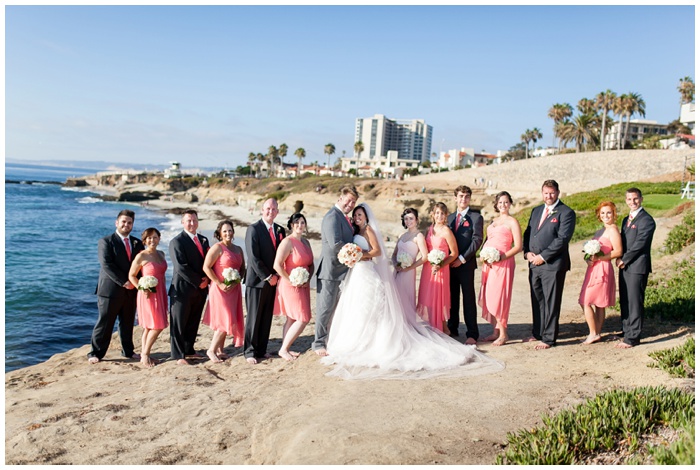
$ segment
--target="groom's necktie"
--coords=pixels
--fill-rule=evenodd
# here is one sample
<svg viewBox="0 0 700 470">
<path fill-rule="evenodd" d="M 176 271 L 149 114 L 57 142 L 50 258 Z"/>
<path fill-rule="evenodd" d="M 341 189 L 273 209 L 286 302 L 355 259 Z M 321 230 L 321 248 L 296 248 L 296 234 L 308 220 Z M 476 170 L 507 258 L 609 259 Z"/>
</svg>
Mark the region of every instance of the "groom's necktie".
<svg viewBox="0 0 700 470">
<path fill-rule="evenodd" d="M 199 240 L 197 235 L 195 233 L 195 237 L 194 235 L 193 240 L 198 250 L 203 258 L 204 258 L 204 253 L 203 248 Z"/>
<path fill-rule="evenodd" d="M 131 257 L 132 255 L 130 243 L 128 236 L 123 239 L 125 246 L 126 250 L 129 261 L 131 261 Z"/>
<path fill-rule="evenodd" d="M 634 218 L 631 214 L 628 218 L 627 227 L 630 227 L 632 221 L 633 221 Z"/>
<path fill-rule="evenodd" d="M 352 222 L 350 217 L 347 216 L 345 217 L 347 221 L 351 228 L 352 229 L 353 227 Z"/>
<path fill-rule="evenodd" d="M 457 230 L 458 229 L 461 222 L 461 213 L 458 212 L 455 221 L 456 219 L 455 226 L 455 230 Z"/>
<path fill-rule="evenodd" d="M 538 226 L 538 230 L 542 225 L 547 218 L 549 214 L 549 209 L 550 208 L 546 207 L 545 208 L 544 214 Z"/>
<path fill-rule="evenodd" d="M 270 226 L 269 228 L 269 232 L 272 242 L 274 248 L 275 246 L 275 249 L 277 245 L 276 242 L 274 231 L 272 226 Z"/>
</svg>

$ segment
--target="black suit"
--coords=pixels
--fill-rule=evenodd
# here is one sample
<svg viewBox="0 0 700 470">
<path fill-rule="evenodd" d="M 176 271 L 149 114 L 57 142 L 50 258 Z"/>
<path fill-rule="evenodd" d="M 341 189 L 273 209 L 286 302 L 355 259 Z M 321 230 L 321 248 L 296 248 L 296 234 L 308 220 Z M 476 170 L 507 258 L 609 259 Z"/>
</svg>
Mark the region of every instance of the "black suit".
<svg viewBox="0 0 700 470">
<path fill-rule="evenodd" d="M 98 318 L 92 333 L 91 349 L 87 356 L 102 359 L 105 355 L 109 346 L 115 322 L 119 319 L 118 329 L 124 357 L 130 357 L 134 354 L 133 331 L 136 307 L 136 289 L 127 289 L 123 286 L 127 282 L 132 259 L 144 248 L 142 243 L 137 237 L 129 236 L 129 240 L 131 248 L 131 260 L 128 256 L 123 239 L 116 232 L 99 240 L 98 245 L 98 257 L 101 267 L 95 293 L 98 297 Z"/>
<path fill-rule="evenodd" d="M 460 293 L 461 289 L 463 301 L 462 305 L 467 337 L 477 340 L 479 336 L 475 291 L 474 286 L 474 275 L 477 264 L 475 256 L 483 241 L 483 218 L 478 211 L 468 210 L 466 216 L 460 220 L 459 226 L 456 226 L 457 211 L 448 216 L 447 223 L 455 235 L 459 254 L 466 262 L 457 268 L 450 268 L 450 294 L 451 298 L 450 317 L 447 323 L 451 334 L 457 336 L 459 327 Z"/>
<path fill-rule="evenodd" d="M 532 336 L 550 346 L 554 346 L 558 335 L 560 310 L 566 273 L 571 267 L 569 252 L 569 242 L 574 232 L 576 220 L 575 212 L 560 201 L 539 227 L 545 208 L 544 204 L 535 208 L 532 213 L 523 237 L 524 245 L 524 253 L 532 252 L 536 255 L 541 255 L 546 262 L 538 266 L 529 263 L 529 275 L 533 322 Z"/>
<path fill-rule="evenodd" d="M 203 257 L 190 235 L 183 230 L 169 243 L 169 252 L 173 267 L 173 275 L 168 294 L 170 298 L 170 323 L 171 357 L 175 359 L 183 359 L 187 356 L 195 354 L 194 346 L 202 313 L 207 297 L 207 288 L 200 288 L 202 281 L 206 276 L 203 270 L 204 259 L 209 248 L 209 243 L 207 238 L 201 235 L 197 235 L 205 255 Z"/>
<path fill-rule="evenodd" d="M 623 254 L 621 259 L 624 264 L 624 268 L 620 270 L 619 282 L 620 286 L 620 297 L 622 328 L 625 343 L 634 346 L 639 344 L 641 335 L 644 313 L 644 297 L 649 274 L 652 270 L 651 265 L 651 247 L 653 236 L 656 226 L 654 219 L 642 208 L 628 225 L 629 216 L 623 219 L 621 232 L 623 249 Z"/>
<path fill-rule="evenodd" d="M 273 266 L 277 248 L 285 236 L 285 231 L 280 225 L 273 223 L 276 244 L 273 244 L 272 240 L 263 220 L 261 219 L 248 227 L 246 233 L 245 244 L 247 259 L 247 266 L 245 282 L 246 288 L 246 313 L 244 348 L 244 357 L 249 358 L 263 358 L 267 351 L 276 292 L 276 286 L 272 286 L 265 279 L 272 275 L 276 275 Z"/>
</svg>

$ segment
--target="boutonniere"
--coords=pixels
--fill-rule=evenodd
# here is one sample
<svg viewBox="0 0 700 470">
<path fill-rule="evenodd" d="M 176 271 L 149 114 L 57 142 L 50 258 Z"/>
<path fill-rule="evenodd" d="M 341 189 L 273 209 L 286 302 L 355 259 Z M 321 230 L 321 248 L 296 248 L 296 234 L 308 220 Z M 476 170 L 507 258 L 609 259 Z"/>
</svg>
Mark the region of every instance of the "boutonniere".
<svg viewBox="0 0 700 470">
<path fill-rule="evenodd" d="M 551 221 L 551 223 L 556 223 L 559 221 L 555 218 L 552 218 Z"/>
<path fill-rule="evenodd" d="M 464 221 L 462 225 L 464 227 L 469 227 L 470 225 L 468 221 Z"/>
<path fill-rule="evenodd" d="M 549 214 L 550 216 L 556 214 L 557 212 L 557 210 L 552 210 Z"/>
<path fill-rule="evenodd" d="M 636 229 L 636 225 L 632 224 L 634 225 L 631 225 L 631 229 L 632 228 Z"/>
</svg>

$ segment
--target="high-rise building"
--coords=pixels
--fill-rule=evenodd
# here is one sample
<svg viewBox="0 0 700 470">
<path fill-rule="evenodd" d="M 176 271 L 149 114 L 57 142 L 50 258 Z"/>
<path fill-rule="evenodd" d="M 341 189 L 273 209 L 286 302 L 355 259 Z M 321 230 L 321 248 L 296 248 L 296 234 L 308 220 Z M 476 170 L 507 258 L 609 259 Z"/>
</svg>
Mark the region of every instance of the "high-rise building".
<svg viewBox="0 0 700 470">
<path fill-rule="evenodd" d="M 390 119 L 383 115 L 377 114 L 372 117 L 356 119 L 355 136 L 355 142 L 362 142 L 364 148 L 360 154 L 355 153 L 356 157 L 370 159 L 385 156 L 391 151 L 398 151 L 398 159 L 429 161 L 432 141 L 432 126 L 426 124 L 424 120 L 417 119 L 411 120 L 400 120 Z"/>
</svg>

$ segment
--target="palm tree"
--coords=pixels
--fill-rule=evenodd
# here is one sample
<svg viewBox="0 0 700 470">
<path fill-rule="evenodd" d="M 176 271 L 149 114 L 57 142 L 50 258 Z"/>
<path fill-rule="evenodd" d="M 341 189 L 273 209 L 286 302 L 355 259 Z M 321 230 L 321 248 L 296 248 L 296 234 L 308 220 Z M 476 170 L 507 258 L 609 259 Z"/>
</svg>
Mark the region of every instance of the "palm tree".
<svg viewBox="0 0 700 470">
<path fill-rule="evenodd" d="M 567 103 L 555 103 L 550 109 L 548 113 L 549 118 L 553 119 L 554 123 L 554 138 L 557 139 L 557 134 L 556 130 L 558 124 L 572 116 L 573 112 L 573 109 L 571 105 Z M 561 152 L 561 141 L 558 146 L 558 151 Z"/>
<path fill-rule="evenodd" d="M 591 115 L 595 114 L 596 110 L 595 101 L 586 98 L 582 98 L 582 99 L 578 101 L 577 106 L 578 111 L 582 114 L 586 114 Z"/>
<path fill-rule="evenodd" d="M 595 104 L 596 102 L 596 108 L 602 111 L 601 137 L 600 142 L 600 150 L 603 151 L 605 144 L 605 135 L 606 119 L 609 111 L 613 106 L 615 102 L 617 95 L 609 89 L 604 92 L 600 92 L 596 97 Z"/>
<path fill-rule="evenodd" d="M 330 156 L 335 153 L 335 146 L 331 143 L 329 143 L 324 146 L 324 153 L 328 155 L 327 166 L 329 169 L 330 167 Z"/>
<path fill-rule="evenodd" d="M 560 154 L 562 145 L 565 146 L 572 141 L 572 136 L 571 128 L 573 125 L 569 118 L 567 118 L 556 124 L 554 130 L 555 134 L 559 140 L 559 150 Z"/>
<path fill-rule="evenodd" d="M 521 136 L 521 141 L 524 142 L 525 146 L 525 156 L 526 160 L 528 158 L 529 142 L 531 138 L 531 131 L 530 129 L 526 129 L 526 130 Z"/>
<path fill-rule="evenodd" d="M 538 140 L 542 138 L 542 134 L 540 130 L 539 129 L 535 127 L 530 132 L 530 139 L 533 143 L 533 154 L 535 149 L 535 145 Z"/>
<path fill-rule="evenodd" d="M 256 158 L 256 154 L 254 152 L 250 152 L 248 156 L 248 159 L 249 165 L 253 167 L 254 169 L 255 174 L 257 175 L 257 166 L 255 162 Z"/>
<path fill-rule="evenodd" d="M 356 155 L 359 159 L 360 154 L 364 151 L 364 145 L 361 140 L 354 143 L 354 150 L 356 154 Z"/>
<path fill-rule="evenodd" d="M 594 140 L 597 135 L 598 117 L 593 115 L 585 114 L 581 114 L 576 116 L 573 121 L 569 121 L 562 127 L 562 138 L 567 141 L 574 141 L 576 144 L 576 153 L 580 152 L 586 142 Z"/>
<path fill-rule="evenodd" d="M 618 138 L 617 149 L 622 149 L 622 139 L 624 127 L 625 106 L 625 102 L 627 98 L 627 94 L 623 94 L 616 97 L 612 107 L 613 115 L 619 116 L 618 127 Z"/>
<path fill-rule="evenodd" d="M 266 160 L 266 156 L 265 155 L 261 153 L 257 153 L 256 155 L 256 159 L 259 163 L 260 168 L 261 167 L 263 162 L 267 161 Z M 268 177 L 269 175 L 269 167 L 268 169 Z"/>
<path fill-rule="evenodd" d="M 298 148 L 294 153 L 294 155 L 298 157 L 299 161 L 298 162 L 297 172 L 297 176 L 298 178 L 301 174 L 302 160 L 306 156 L 306 152 L 304 148 Z"/>
<path fill-rule="evenodd" d="M 623 149 L 627 141 L 630 121 L 632 115 L 637 114 L 645 118 L 645 102 L 640 94 L 632 92 L 622 95 L 626 97 L 622 100 L 622 109 L 624 114 L 627 118 L 627 124 L 626 122 L 624 137 L 621 143 Z"/>
<path fill-rule="evenodd" d="M 279 160 L 280 158 L 280 163 L 283 167 L 283 160 L 285 156 L 286 158 L 288 151 L 288 147 L 286 143 L 282 143 L 284 144 L 281 144 L 278 150 Z"/>
<path fill-rule="evenodd" d="M 694 102 L 694 82 L 692 78 L 687 76 L 679 80 L 679 84 L 677 88 L 681 95 L 681 99 L 680 101 L 681 105 Z"/>
<path fill-rule="evenodd" d="M 274 170 L 274 166 L 277 161 L 279 157 L 279 153 L 278 149 L 274 146 L 269 146 L 268 151 L 267 157 L 269 168 L 269 176 L 275 176 Z"/>
</svg>

